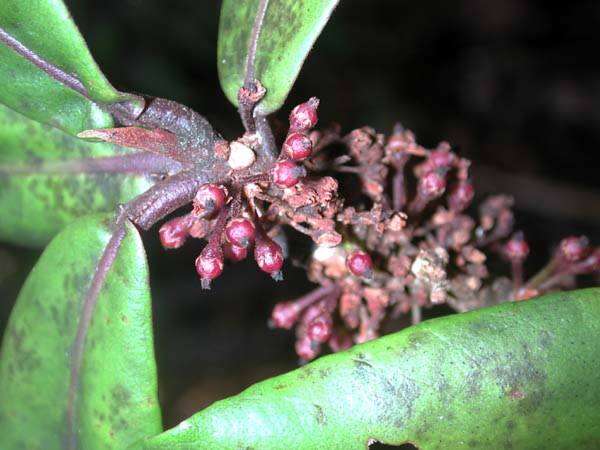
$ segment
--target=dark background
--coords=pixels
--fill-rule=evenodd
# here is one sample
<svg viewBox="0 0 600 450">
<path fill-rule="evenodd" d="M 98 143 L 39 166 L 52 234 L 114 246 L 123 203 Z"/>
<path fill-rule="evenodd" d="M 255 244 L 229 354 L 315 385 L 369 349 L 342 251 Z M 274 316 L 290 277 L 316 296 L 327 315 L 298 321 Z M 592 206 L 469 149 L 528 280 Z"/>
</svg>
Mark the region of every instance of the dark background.
<svg viewBox="0 0 600 450">
<path fill-rule="evenodd" d="M 397 120 L 416 132 L 420 142 L 430 147 L 446 139 L 472 160 L 480 199 L 485 193 L 503 191 L 516 197 L 519 228 L 524 229 L 533 249 L 528 268 L 533 271 L 549 256 L 553 244 L 567 234 L 588 234 L 596 244 L 600 242 L 600 179 L 597 155 L 600 142 L 600 68 L 598 60 L 600 1 L 549 2 L 541 0 L 462 0 L 403 2 L 392 0 L 346 0 L 341 3 L 308 59 L 287 104 L 279 116 L 284 119 L 291 106 L 313 95 L 321 98 L 320 124 L 337 121 L 345 131 L 367 124 L 387 133 Z M 169 426 L 219 398 L 238 392 L 253 382 L 296 367 L 291 334 L 267 329 L 266 320 L 274 302 L 299 295 L 311 288 L 302 271 L 287 264 L 285 283 L 274 283 L 247 261 L 225 272 L 209 293 L 201 291 L 192 263 L 202 244 L 196 243 L 176 253 L 164 253 L 157 244 L 156 233 L 145 234 L 151 267 L 161 399 Z M 174 99 L 190 106 L 206 116 L 225 137 L 234 138 L 242 131 L 236 112 L 221 93 L 216 72 L 216 40 L 220 2 L 204 0 L 81 0 L 68 3 L 98 62 L 116 88 Z M 4 326 L 19 289 L 39 252 L 0 245 L 0 332 Z"/>
</svg>

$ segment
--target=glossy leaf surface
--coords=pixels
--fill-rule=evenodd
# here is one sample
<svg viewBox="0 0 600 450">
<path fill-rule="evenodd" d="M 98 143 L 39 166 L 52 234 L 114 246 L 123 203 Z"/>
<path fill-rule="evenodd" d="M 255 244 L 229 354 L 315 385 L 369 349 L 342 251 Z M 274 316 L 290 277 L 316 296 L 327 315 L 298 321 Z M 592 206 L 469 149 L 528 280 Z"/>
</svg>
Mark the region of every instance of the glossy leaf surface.
<svg viewBox="0 0 600 450">
<path fill-rule="evenodd" d="M 108 82 L 93 59 L 83 39 L 62 0 L 1 0 L 0 5 L 0 28 L 11 37 L 41 58 L 79 80 L 87 92 L 88 99 L 57 81 L 37 66 L 0 41 L 0 102 L 36 120 L 62 129 L 73 134 L 87 129 L 109 127 L 113 122 L 111 116 L 98 105 L 130 100 L 129 96 L 118 92 Z"/>
<path fill-rule="evenodd" d="M 296 79 L 304 61 L 339 0 L 269 0 L 263 25 L 258 42 L 255 64 L 256 68 L 256 78 L 267 88 L 267 94 L 257 108 L 262 114 L 268 114 L 280 108 L 292 87 Z M 224 0 L 222 5 L 219 29 L 218 46 L 218 70 L 222 88 L 230 101 L 236 105 L 238 89 L 243 85 L 248 45 L 260 0 L 250 0 L 242 2 L 235 0 Z"/>
<path fill-rule="evenodd" d="M 21 291 L 6 330 L 0 354 L 0 447 L 4 450 L 39 449 L 50 450 L 67 448 L 66 423 L 67 394 L 70 377 L 70 356 L 84 297 L 90 285 L 97 264 L 111 235 L 112 215 L 95 216 L 76 221 L 52 241 L 32 271 Z M 129 224 L 114 263 L 101 291 L 86 339 L 76 413 L 78 428 L 78 449 L 122 449 L 141 438 L 158 433 L 162 429 L 157 394 L 157 383 L 153 349 L 150 289 L 148 282 L 148 269 L 143 245 L 135 228 Z"/>
<path fill-rule="evenodd" d="M 600 341 L 600 288 L 559 293 L 520 303 L 508 303 L 472 312 L 435 319 L 341 353 L 325 357 L 292 372 L 254 385 L 239 395 L 216 403 L 185 421 L 175 428 L 147 441 L 146 449 L 332 449 L 348 450 L 363 449 L 374 440 L 394 445 L 410 442 L 422 450 L 443 449 L 594 449 L 600 447 Z"/>
<path fill-rule="evenodd" d="M 108 157 L 131 154 L 132 150 L 108 144 L 87 142 L 70 136 L 60 131 L 25 118 L 5 107 L 0 106 L 0 211 L 0 239 L 31 246 L 45 244 L 61 229 L 76 218 L 89 213 L 114 211 L 117 205 L 128 200 L 144 191 L 152 184 L 152 180 L 142 173 L 110 173 L 99 171 L 90 172 L 89 158 Z"/>
</svg>

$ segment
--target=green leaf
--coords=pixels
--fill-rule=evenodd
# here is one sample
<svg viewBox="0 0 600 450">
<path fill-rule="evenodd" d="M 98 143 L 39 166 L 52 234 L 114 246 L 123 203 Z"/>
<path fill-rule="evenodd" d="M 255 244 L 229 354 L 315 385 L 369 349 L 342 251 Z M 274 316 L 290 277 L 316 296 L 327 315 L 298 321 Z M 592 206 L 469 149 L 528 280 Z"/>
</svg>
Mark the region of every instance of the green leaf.
<svg viewBox="0 0 600 450">
<path fill-rule="evenodd" d="M 422 450 L 441 449 L 594 449 L 600 446 L 600 307 L 600 288 L 548 295 L 535 300 L 512 303 L 429 321 L 336 355 L 324 357 L 302 368 L 255 385 L 239 395 L 216 403 L 185 421 L 175 428 L 147 441 L 145 449 L 308 449 L 365 449 L 368 442 L 374 440 L 394 445 L 410 442 Z"/>
<path fill-rule="evenodd" d="M 0 239 L 31 246 L 44 245 L 68 223 L 81 216 L 94 212 L 114 211 L 117 205 L 130 199 L 146 190 L 154 182 L 144 173 L 120 173 L 94 172 L 90 166 L 90 158 L 110 157 L 135 154 L 132 150 L 104 143 L 90 143 L 70 136 L 60 131 L 30 120 L 0 105 L 0 211 Z"/>
<path fill-rule="evenodd" d="M 102 253 L 111 236 L 112 216 L 103 215 L 83 218 L 66 229 L 51 242 L 32 271 L 21 291 L 6 330 L 0 354 L 0 447 L 4 450 L 39 449 L 50 450 L 67 448 L 67 402 L 70 374 L 70 358 L 83 301 Z M 132 225 L 127 225 L 125 235 L 100 294 L 87 336 L 76 405 L 79 449 L 122 449 L 140 439 L 161 432 L 161 419 L 157 396 L 157 380 L 153 349 L 151 303 L 147 264 L 144 249 L 138 233 Z"/>
<path fill-rule="evenodd" d="M 110 127 L 113 123 L 111 115 L 102 109 L 100 105 L 132 100 L 130 96 L 121 93 L 115 90 L 106 79 L 93 59 L 83 39 L 62 0 L 1 0 L 0 5 L 0 28 L 11 37 L 46 61 L 79 80 L 87 92 L 88 98 L 62 84 L 0 40 L 0 102 L 36 120 L 62 129 L 72 134 L 88 129 Z"/>
<path fill-rule="evenodd" d="M 267 94 L 257 107 L 258 111 L 264 114 L 268 114 L 280 108 L 292 87 L 306 57 L 329 18 L 339 0 L 269 0 L 261 33 L 258 42 L 255 62 L 256 78 L 267 88 Z M 227 97 L 233 104 L 238 105 L 237 94 L 244 81 L 247 50 L 260 0 L 250 0 L 242 2 L 235 0 L 223 0 L 219 27 L 218 46 L 218 69 L 221 85 Z"/>
</svg>

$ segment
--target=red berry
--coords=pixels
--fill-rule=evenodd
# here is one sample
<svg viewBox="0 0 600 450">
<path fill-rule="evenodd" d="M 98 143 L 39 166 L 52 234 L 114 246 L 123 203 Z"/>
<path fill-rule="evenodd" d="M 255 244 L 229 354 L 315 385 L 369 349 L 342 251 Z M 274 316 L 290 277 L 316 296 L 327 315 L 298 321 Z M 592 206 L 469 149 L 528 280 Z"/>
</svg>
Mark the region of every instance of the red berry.
<svg viewBox="0 0 600 450">
<path fill-rule="evenodd" d="M 298 183 L 300 179 L 307 175 L 304 167 L 300 166 L 289 160 L 285 160 L 276 163 L 273 169 L 273 180 L 279 187 L 284 188 L 292 187 Z"/>
<path fill-rule="evenodd" d="M 186 240 L 193 220 L 188 216 L 183 216 L 172 219 L 163 224 L 159 230 L 159 235 L 162 246 L 166 249 L 173 249 L 181 247 Z"/>
<path fill-rule="evenodd" d="M 302 160 L 307 158 L 311 155 L 312 151 L 312 142 L 309 137 L 304 134 L 300 133 L 290 133 L 286 139 L 283 145 L 283 149 L 286 155 L 290 158 L 297 161 Z"/>
<path fill-rule="evenodd" d="M 525 240 L 522 232 L 516 232 L 511 238 L 505 245 L 504 250 L 507 257 L 512 261 L 520 262 L 524 261 L 527 257 L 529 253 L 529 246 Z"/>
<path fill-rule="evenodd" d="M 319 105 L 319 101 L 316 97 L 312 97 L 306 102 L 295 107 L 290 114 L 289 120 L 290 122 L 290 130 L 295 131 L 306 131 L 312 128 L 316 125 L 318 120 L 317 109 Z"/>
<path fill-rule="evenodd" d="M 461 181 L 452 189 L 449 195 L 448 201 L 448 205 L 451 210 L 457 212 L 461 212 L 467 208 L 471 203 L 473 199 L 474 195 L 474 189 L 472 184 L 468 181 Z"/>
<path fill-rule="evenodd" d="M 224 255 L 226 258 L 234 262 L 238 262 L 246 258 L 248 253 L 247 247 L 242 247 L 226 242 L 223 247 Z"/>
<path fill-rule="evenodd" d="M 317 356 L 320 351 L 320 345 L 312 340 L 308 336 L 304 336 L 296 341 L 295 345 L 295 349 L 298 356 L 304 361 L 309 361 L 313 359 Z"/>
<path fill-rule="evenodd" d="M 446 186 L 446 182 L 445 175 L 437 171 L 431 171 L 426 174 L 420 178 L 418 186 L 418 191 L 420 195 L 424 198 L 428 199 L 432 199 L 440 197 L 444 193 Z"/>
<path fill-rule="evenodd" d="M 257 241 L 254 251 L 254 256 L 257 263 L 261 270 L 272 275 L 275 279 L 280 275 L 280 271 L 283 265 L 283 260 L 284 260 L 282 248 L 272 240 L 268 238 L 264 238 Z"/>
<path fill-rule="evenodd" d="M 589 240 L 584 236 L 577 237 L 572 236 L 562 240 L 559 246 L 561 256 L 568 262 L 575 262 L 585 257 L 589 249 Z"/>
<path fill-rule="evenodd" d="M 333 323 L 330 314 L 324 314 L 311 321 L 308 325 L 306 329 L 306 333 L 309 338 L 313 341 L 321 343 L 327 342 L 331 336 L 333 328 Z"/>
<path fill-rule="evenodd" d="M 213 184 L 204 184 L 199 188 L 193 201 L 194 210 L 194 214 L 200 217 L 209 218 L 214 217 L 219 210 L 224 206 L 227 199 L 227 192 L 224 187 Z"/>
<path fill-rule="evenodd" d="M 225 235 L 228 241 L 232 244 L 239 247 L 248 247 L 253 242 L 255 235 L 255 227 L 252 221 L 245 218 L 235 218 L 230 220 L 225 229 Z"/>
<path fill-rule="evenodd" d="M 371 278 L 373 274 L 373 263 L 371 257 L 367 253 L 360 251 L 355 251 L 347 257 L 346 262 L 347 267 L 352 274 L 359 277 L 366 278 Z"/>
<path fill-rule="evenodd" d="M 210 282 L 222 273 L 224 264 L 224 258 L 222 249 L 218 246 L 214 246 L 209 244 L 210 245 L 205 246 L 195 262 L 197 272 L 201 279 L 203 289 L 210 289 Z"/>
<path fill-rule="evenodd" d="M 275 328 L 291 329 L 293 325 L 297 322 L 299 315 L 299 309 L 297 305 L 293 302 L 279 302 L 274 308 L 271 315 L 271 323 Z"/>
</svg>

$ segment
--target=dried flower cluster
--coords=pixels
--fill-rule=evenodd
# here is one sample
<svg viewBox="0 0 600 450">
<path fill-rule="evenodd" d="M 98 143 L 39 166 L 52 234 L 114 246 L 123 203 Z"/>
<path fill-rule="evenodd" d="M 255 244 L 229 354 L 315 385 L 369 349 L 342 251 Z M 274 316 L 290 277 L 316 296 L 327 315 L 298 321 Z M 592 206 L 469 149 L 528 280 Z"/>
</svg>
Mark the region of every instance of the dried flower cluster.
<svg viewBox="0 0 600 450">
<path fill-rule="evenodd" d="M 284 224 L 312 238 L 315 248 L 308 263 L 308 277 L 320 287 L 298 299 L 277 304 L 270 320 L 272 326 L 287 329 L 295 328 L 297 354 L 305 361 L 316 357 L 326 344 L 333 352 L 377 337 L 384 320 L 411 312 L 414 323 L 420 320 L 421 308 L 444 303 L 461 312 L 509 299 L 520 300 L 572 284 L 574 276 L 600 270 L 600 249 L 592 249 L 585 237 L 571 237 L 562 241 L 549 264 L 531 279 L 524 281 L 523 265 L 530 251 L 522 231 L 515 231 L 511 197 L 500 195 L 485 199 L 475 215 L 467 213 L 474 198 L 474 189 L 470 179 L 470 161 L 459 157 L 445 141 L 431 151 L 416 143 L 414 134 L 398 125 L 388 137 L 368 127 L 355 130 L 343 137 L 334 129 L 322 132 L 312 130 L 317 122 L 318 99 L 312 98 L 291 111 L 289 129 L 277 158 L 262 172 L 248 175 L 247 170 L 255 163 L 258 134 L 249 132 L 234 142 L 219 141 L 214 149 L 231 168 L 226 182 L 203 184 L 195 193 L 192 212 L 164 223 L 160 230 L 161 243 L 167 248 L 179 248 L 188 237 L 207 239 L 207 243 L 196 261 L 196 270 L 205 288 L 222 273 L 226 259 L 235 262 L 244 259 L 252 251 L 259 268 L 279 280 L 285 255 L 279 242 Z M 495 256 L 505 260 L 511 268 L 511 277 L 490 276 L 489 259 Z M 360 190 L 362 196 L 343 201 L 338 180 L 343 179 L 352 196 Z"/>
</svg>

